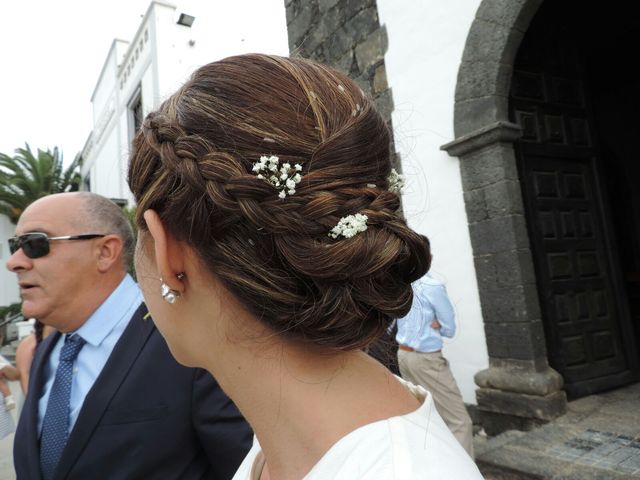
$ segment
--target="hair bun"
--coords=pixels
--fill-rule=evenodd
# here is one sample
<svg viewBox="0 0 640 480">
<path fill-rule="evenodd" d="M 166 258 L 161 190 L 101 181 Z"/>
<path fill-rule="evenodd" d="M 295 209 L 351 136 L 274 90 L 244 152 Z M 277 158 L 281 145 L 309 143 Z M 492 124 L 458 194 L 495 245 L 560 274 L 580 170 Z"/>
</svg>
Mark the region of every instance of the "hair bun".
<svg viewBox="0 0 640 480">
<path fill-rule="evenodd" d="M 241 55 L 200 67 L 183 87 L 145 120 L 142 131 L 136 135 L 129 171 L 129 182 L 138 204 L 138 224 L 144 229 L 143 211 L 154 208 L 171 234 L 191 245 L 206 266 L 246 308 L 275 331 L 298 340 L 337 349 L 361 348 L 372 342 L 388 326 L 390 319 L 408 313 L 412 298 L 411 283 L 428 271 L 431 256 L 427 239 L 410 229 L 399 215 L 400 197 L 383 189 L 391 172 L 388 128 L 371 101 L 351 79 L 329 67 L 305 60 L 263 55 Z M 293 193 L 280 197 L 274 181 L 259 178 L 252 166 L 263 156 L 277 155 L 279 162 L 303 167 Z M 342 218 L 360 213 L 367 216 L 367 229 L 350 238 L 328 236 Z"/>
</svg>

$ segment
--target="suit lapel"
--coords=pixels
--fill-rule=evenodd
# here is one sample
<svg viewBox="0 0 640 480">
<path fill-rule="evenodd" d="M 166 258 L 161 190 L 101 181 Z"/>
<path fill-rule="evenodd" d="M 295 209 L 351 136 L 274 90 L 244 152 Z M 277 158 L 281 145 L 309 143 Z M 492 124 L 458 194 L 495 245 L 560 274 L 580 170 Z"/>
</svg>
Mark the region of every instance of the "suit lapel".
<svg viewBox="0 0 640 480">
<path fill-rule="evenodd" d="M 46 382 L 45 374 L 45 370 L 49 357 L 61 334 L 57 332 L 48 336 L 36 349 L 30 370 L 29 387 L 28 392 L 20 419 L 20 424 L 19 428 L 24 434 L 27 451 L 27 457 L 29 460 L 29 479 L 41 479 L 41 474 L 39 456 L 40 458 L 38 423 L 39 413 L 39 401 L 43 393 L 44 386 Z"/>
<path fill-rule="evenodd" d="M 74 427 L 70 434 L 67 444 L 59 463 L 56 477 L 64 479 L 86 445 L 119 387 L 126 377 L 128 373 L 155 327 L 152 321 L 143 318 L 147 313 L 146 305 L 142 304 L 133 316 L 121 337 L 116 344 L 105 366 L 86 396 Z"/>
</svg>

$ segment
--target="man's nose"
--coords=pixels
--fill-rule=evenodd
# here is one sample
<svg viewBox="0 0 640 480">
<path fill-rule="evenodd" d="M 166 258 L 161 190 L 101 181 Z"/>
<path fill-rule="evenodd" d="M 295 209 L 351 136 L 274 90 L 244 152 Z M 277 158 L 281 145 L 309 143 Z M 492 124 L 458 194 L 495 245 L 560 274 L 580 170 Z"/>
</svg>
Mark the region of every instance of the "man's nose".
<svg viewBox="0 0 640 480">
<path fill-rule="evenodd" d="M 6 264 L 6 268 L 10 271 L 15 273 L 21 270 L 25 270 L 30 268 L 32 264 L 32 260 L 24 254 L 22 248 L 18 248 L 9 258 Z"/>
</svg>

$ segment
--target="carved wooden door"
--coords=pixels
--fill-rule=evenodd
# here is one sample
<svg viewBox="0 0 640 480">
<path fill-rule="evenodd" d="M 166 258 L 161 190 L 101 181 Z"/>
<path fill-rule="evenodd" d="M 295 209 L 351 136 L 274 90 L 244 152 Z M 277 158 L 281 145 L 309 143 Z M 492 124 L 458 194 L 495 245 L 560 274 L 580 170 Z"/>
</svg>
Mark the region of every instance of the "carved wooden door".
<svg viewBox="0 0 640 480">
<path fill-rule="evenodd" d="M 608 220 L 607 196 L 599 179 L 596 141 L 583 84 L 579 78 L 561 77 L 547 71 L 516 71 L 513 78 L 510 106 L 512 119 L 523 128 L 523 135 L 516 146 L 525 209 L 536 273 L 550 365 L 563 375 L 568 396 L 574 398 L 627 383 L 636 378 L 637 359 L 621 275 L 614 248 L 615 242 Z"/>
</svg>

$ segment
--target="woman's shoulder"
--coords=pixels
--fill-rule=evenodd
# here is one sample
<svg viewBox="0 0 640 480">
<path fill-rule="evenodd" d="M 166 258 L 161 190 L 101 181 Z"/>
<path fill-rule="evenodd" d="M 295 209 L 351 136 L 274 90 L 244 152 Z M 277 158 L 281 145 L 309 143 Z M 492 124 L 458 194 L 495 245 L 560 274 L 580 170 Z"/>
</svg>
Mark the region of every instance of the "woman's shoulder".
<svg viewBox="0 0 640 480">
<path fill-rule="evenodd" d="M 408 414 L 367 425 L 347 435 L 332 447 L 305 479 L 310 480 L 318 480 L 328 478 L 339 480 L 403 480 L 437 478 L 446 478 L 452 480 L 479 480 L 483 479 L 475 464 L 453 436 L 438 414 L 428 393 L 419 387 L 415 387 L 417 391 L 411 392 L 418 397 L 424 395 L 424 401 L 418 409 Z"/>
<path fill-rule="evenodd" d="M 407 414 L 390 418 L 365 425 L 353 431 L 337 441 L 304 478 L 308 480 L 324 480 L 330 478 L 334 480 L 412 480 L 438 478 L 445 478 L 449 480 L 482 480 L 481 474 L 473 461 L 451 433 L 435 409 L 431 396 L 424 388 L 409 383 L 399 378 L 401 382 L 421 403 L 419 408 Z M 254 445 L 233 480 L 247 480 L 252 478 L 251 472 L 259 462 L 261 453 L 258 442 L 254 439 Z"/>
</svg>

